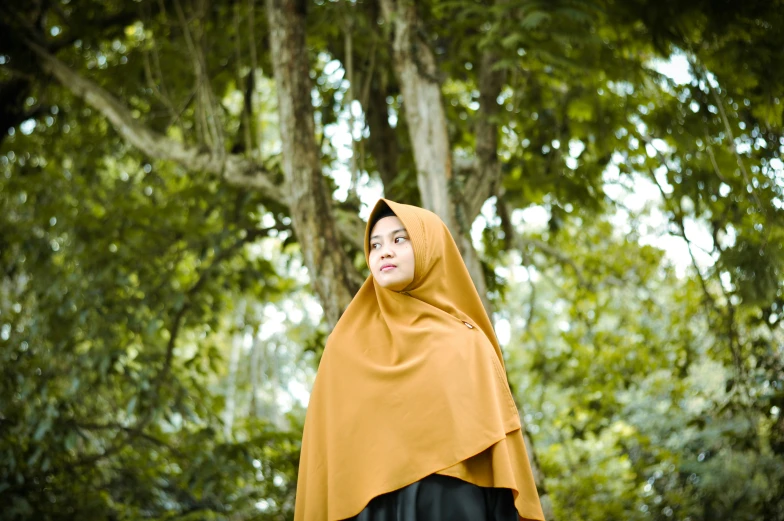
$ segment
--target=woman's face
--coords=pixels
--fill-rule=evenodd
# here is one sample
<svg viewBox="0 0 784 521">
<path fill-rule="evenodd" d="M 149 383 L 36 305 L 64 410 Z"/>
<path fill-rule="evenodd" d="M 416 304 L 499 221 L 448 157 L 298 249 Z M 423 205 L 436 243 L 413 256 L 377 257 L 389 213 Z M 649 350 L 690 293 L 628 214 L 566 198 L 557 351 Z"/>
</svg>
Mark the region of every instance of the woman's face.
<svg viewBox="0 0 784 521">
<path fill-rule="evenodd" d="M 395 216 L 390 216 L 379 219 L 371 231 L 369 243 L 369 264 L 373 277 L 381 286 L 394 291 L 402 291 L 413 281 L 415 264 L 413 248 L 407 232 L 401 221 Z"/>
</svg>

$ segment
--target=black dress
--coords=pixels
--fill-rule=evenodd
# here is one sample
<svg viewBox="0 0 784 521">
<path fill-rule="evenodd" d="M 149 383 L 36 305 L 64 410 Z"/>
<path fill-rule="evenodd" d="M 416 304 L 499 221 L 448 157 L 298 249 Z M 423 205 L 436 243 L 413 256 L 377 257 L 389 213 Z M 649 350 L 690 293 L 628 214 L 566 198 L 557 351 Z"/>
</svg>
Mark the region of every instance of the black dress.
<svg viewBox="0 0 784 521">
<path fill-rule="evenodd" d="M 373 498 L 363 511 L 345 521 L 518 521 L 518 515 L 514 505 L 513 493 L 510 489 L 481 487 L 453 477 L 434 474 L 403 488 Z"/>
</svg>

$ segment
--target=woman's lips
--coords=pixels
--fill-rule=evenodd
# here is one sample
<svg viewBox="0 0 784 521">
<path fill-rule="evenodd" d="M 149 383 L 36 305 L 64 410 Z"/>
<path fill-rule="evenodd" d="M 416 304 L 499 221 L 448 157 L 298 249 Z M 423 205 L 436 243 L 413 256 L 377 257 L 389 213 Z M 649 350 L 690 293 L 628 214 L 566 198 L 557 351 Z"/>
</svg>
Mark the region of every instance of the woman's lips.
<svg viewBox="0 0 784 521">
<path fill-rule="evenodd" d="M 396 268 L 396 266 L 392 265 L 386 265 L 381 267 L 380 271 L 383 272 Z"/>
</svg>

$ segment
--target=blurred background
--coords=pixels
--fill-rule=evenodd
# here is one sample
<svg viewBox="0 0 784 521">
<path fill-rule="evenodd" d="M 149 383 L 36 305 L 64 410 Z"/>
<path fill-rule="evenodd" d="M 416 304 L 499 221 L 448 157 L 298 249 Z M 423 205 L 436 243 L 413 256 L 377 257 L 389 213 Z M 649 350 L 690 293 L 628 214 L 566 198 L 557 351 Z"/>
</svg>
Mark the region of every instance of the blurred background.
<svg viewBox="0 0 784 521">
<path fill-rule="evenodd" d="M 362 249 L 364 221 L 378 196 L 428 207 L 448 224 L 496 326 L 530 446 L 542 501 L 550 520 L 784 520 L 784 291 L 784 124 L 784 4 L 779 0 L 732 2 L 724 0 L 360 0 L 5 0 L 0 7 L 0 512 L 2 520 L 292 520 L 300 437 L 309 393 L 328 333 L 368 273 Z"/>
</svg>

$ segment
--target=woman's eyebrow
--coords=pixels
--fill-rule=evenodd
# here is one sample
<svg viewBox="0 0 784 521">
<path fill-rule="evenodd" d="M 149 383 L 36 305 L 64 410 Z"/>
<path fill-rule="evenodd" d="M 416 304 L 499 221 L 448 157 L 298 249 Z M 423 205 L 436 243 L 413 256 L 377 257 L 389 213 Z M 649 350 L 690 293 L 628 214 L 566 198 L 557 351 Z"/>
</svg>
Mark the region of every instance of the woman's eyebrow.
<svg viewBox="0 0 784 521">
<path fill-rule="evenodd" d="M 390 234 L 387 235 L 393 235 L 399 232 L 406 232 L 406 229 L 404 228 L 399 228 L 401 229 L 394 230 L 388 233 Z M 371 240 L 376 238 L 380 238 L 382 236 L 377 234 L 370 237 Z"/>
</svg>

